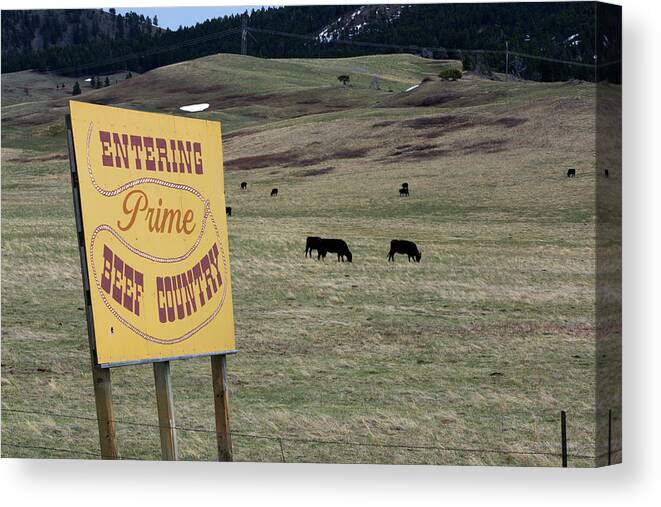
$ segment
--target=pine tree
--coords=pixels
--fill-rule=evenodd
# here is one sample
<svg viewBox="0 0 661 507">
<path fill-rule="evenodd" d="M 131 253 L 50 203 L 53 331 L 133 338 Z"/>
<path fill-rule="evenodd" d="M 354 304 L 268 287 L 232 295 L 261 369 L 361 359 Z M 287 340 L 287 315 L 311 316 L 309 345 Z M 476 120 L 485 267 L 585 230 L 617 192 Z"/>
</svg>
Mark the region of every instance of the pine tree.
<svg viewBox="0 0 661 507">
<path fill-rule="evenodd" d="M 157 15 L 154 15 L 153 21 L 153 25 L 156 26 L 158 26 L 158 19 Z"/>
<path fill-rule="evenodd" d="M 107 75 L 104 82 L 104 87 L 106 87 L 110 86 L 110 83 L 109 78 Z"/>
<path fill-rule="evenodd" d="M 91 88 L 96 88 L 96 77 L 94 76 L 92 76 L 90 83 Z"/>
<path fill-rule="evenodd" d="M 79 84 L 77 80 L 73 86 L 72 93 L 73 96 L 81 94 L 81 89 Z"/>
</svg>

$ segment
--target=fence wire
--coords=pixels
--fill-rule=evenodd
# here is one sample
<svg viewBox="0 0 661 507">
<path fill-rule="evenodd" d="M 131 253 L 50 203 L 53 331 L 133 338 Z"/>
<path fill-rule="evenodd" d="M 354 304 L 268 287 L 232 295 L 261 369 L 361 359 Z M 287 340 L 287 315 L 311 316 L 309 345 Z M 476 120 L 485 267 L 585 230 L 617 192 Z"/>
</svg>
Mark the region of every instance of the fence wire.
<svg viewBox="0 0 661 507">
<path fill-rule="evenodd" d="M 230 431 L 231 435 L 235 437 L 268 440 L 278 443 L 282 462 L 286 462 L 284 447 L 284 442 L 306 444 L 395 449 L 403 449 L 411 451 L 426 451 L 451 452 L 473 454 L 489 454 L 556 457 L 563 457 L 561 452 L 537 450 L 527 450 L 447 446 L 415 443 L 409 444 L 386 442 L 368 442 L 311 438 L 289 434 L 281 435 L 270 435 Z M 119 419 L 115 419 L 108 421 L 90 416 L 52 412 L 2 408 L 5 413 L 34 415 L 65 419 L 81 420 L 104 423 L 109 422 L 122 425 L 153 428 L 159 429 L 170 426 Z M 2 442 L 3 447 L 7 447 L 36 450 L 47 450 L 52 452 L 105 458 L 100 452 L 93 452 L 81 450 Z M 176 425 L 171 428 L 178 431 L 218 435 L 215 430 Z M 597 455 L 567 453 L 567 457 L 575 459 L 594 460 L 608 456 L 608 451 Z M 139 460 L 144 458 L 123 456 L 119 459 Z M 617 454 L 621 449 L 610 450 L 611 455 Z"/>
</svg>

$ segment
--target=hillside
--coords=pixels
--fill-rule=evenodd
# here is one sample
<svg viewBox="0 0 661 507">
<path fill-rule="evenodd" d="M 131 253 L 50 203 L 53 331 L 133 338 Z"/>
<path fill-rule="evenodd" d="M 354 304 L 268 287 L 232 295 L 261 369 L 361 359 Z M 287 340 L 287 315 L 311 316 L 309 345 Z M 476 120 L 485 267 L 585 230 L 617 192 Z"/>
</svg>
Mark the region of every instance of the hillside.
<svg viewBox="0 0 661 507">
<path fill-rule="evenodd" d="M 159 68 L 128 80 L 118 74 L 119 83 L 96 91 L 83 85 L 83 94 L 76 99 L 155 111 L 180 114 L 179 107 L 194 102 L 209 102 L 213 106 L 201 117 L 223 120 L 225 133 L 256 125 L 264 126 L 280 120 L 372 106 L 419 82 L 422 78 L 436 75 L 441 68 L 452 64 L 447 61 L 432 61 L 408 55 L 359 57 L 348 59 L 302 60 L 269 60 L 226 54 L 212 56 Z M 51 147 L 62 139 L 47 132 L 61 132 L 63 118 L 66 112 L 73 80 L 35 71 L 4 74 L 2 82 L 3 104 L 8 105 L 2 109 L 3 144 L 11 146 L 15 142 Z M 349 73 L 351 77 L 350 87 L 343 87 L 337 79 L 337 75 Z M 26 142 L 24 131 L 35 126 L 39 127 Z M 55 87 L 57 81 L 65 82 L 65 88 L 58 91 Z M 372 88 L 375 75 L 379 81 L 379 90 Z M 24 94 L 24 87 L 32 89 L 30 97 Z"/>
<path fill-rule="evenodd" d="M 181 115 L 179 105 L 208 101 L 210 109 L 190 116 L 222 121 L 226 201 L 233 209 L 229 222 L 233 296 L 239 353 L 227 359 L 236 461 L 480 464 L 558 466 L 559 410 L 569 413 L 571 466 L 593 466 L 595 449 L 595 182 L 617 189 L 620 169 L 612 166 L 610 180 L 595 173 L 595 85 L 582 82 L 552 83 L 492 80 L 468 72 L 456 83 L 436 78 L 441 67 L 459 65 L 458 61 L 437 61 L 405 54 L 329 59 L 269 59 L 220 54 L 162 67 L 100 90 L 85 89 L 79 100 Z M 68 449 L 70 456 L 87 458 L 98 449 L 68 163 L 62 126 L 69 95 L 21 102 L 20 92 L 2 111 L 2 207 L 3 239 L 2 288 L 3 408 L 78 415 L 90 420 L 2 411 L 3 457 L 57 456 L 50 448 Z M 173 362 L 173 385 L 181 459 L 212 460 L 216 454 L 208 359 Z M 159 458 L 152 368 L 138 366 L 113 369 L 113 390 L 122 458 Z M 304 258 L 305 237 L 312 235 L 345 239 L 353 252 L 352 264 Z M 393 238 L 414 240 L 423 252 L 421 263 L 387 262 L 388 244 Z M 3 76 L 3 97 L 7 90 L 36 77 L 22 72 Z M 400 183 L 408 182 L 411 197 L 398 197 Z M 349 87 L 336 80 L 339 74 L 350 74 Z M 566 178 L 567 168 L 577 168 L 577 178 Z M 278 198 L 268 197 L 274 186 L 280 190 Z"/>
</svg>

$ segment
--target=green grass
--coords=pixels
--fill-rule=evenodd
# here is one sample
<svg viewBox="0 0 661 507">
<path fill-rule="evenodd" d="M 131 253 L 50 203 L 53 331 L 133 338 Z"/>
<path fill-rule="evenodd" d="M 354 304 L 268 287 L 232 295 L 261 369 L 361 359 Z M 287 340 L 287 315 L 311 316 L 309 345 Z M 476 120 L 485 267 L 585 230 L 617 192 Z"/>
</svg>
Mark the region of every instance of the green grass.
<svg viewBox="0 0 661 507">
<path fill-rule="evenodd" d="M 85 98 L 169 113 L 185 102 L 211 102 L 207 117 L 223 120 L 226 196 L 234 211 L 229 223 L 236 327 L 240 352 L 228 360 L 233 431 L 284 437 L 283 442 L 234 436 L 236 459 L 299 462 L 329 462 L 560 465 L 557 456 L 326 444 L 300 441 L 314 440 L 559 453 L 559 411 L 568 410 L 570 454 L 593 455 L 595 440 L 595 250 L 594 88 L 588 85 L 489 82 L 470 76 L 454 83 L 433 80 L 406 94 L 403 90 L 438 72 L 438 64 L 404 55 L 332 60 L 263 60 L 219 55 L 152 71 L 127 83 L 87 94 Z M 33 125 L 3 107 L 2 228 L 2 391 L 4 408 L 95 416 L 67 160 L 43 160 L 43 154 L 58 150 L 36 141 L 45 127 L 41 120 Z M 122 456 L 149 459 L 160 457 L 157 427 L 131 426 L 128 421 L 157 425 L 151 366 L 113 369 L 113 390 Z M 97 451 L 96 422 L 7 412 L 2 413 L 3 443 Z M 210 361 L 197 358 L 172 364 L 177 423 L 183 427 L 213 428 Z M 352 264 L 303 258 L 306 235 L 344 238 L 355 256 Z M 179 431 L 182 458 L 204 461 L 216 458 L 213 433 Z M 415 240 L 423 254 L 421 264 L 385 261 L 390 239 Z M 245 157 L 267 157 L 286 151 L 291 160 L 239 170 Z M 464 126 L 411 127 L 411 120 L 455 116 Z M 45 126 L 61 121 L 60 110 L 37 111 L 29 104 L 14 110 L 44 116 Z M 3 456 L 61 456 L 53 452 L 4 447 Z M 411 197 L 398 198 L 397 187 L 405 180 L 411 185 Z M 349 72 L 354 87 L 342 87 L 334 77 Z M 369 89 L 372 74 L 381 75 L 381 90 Z M 570 466 L 591 466 L 591 459 L 570 458 Z M 449 95 L 438 104 L 423 107 L 426 98 Z M 578 177 L 568 181 L 565 168 L 578 167 Z M 279 198 L 268 197 L 272 186 L 281 189 Z M 250 190 L 239 192 L 239 182 L 246 180 Z M 430 156 L 410 156 L 417 148 Z M 326 174 L 308 175 L 331 166 Z M 182 86 L 199 90 L 191 96 Z"/>
</svg>

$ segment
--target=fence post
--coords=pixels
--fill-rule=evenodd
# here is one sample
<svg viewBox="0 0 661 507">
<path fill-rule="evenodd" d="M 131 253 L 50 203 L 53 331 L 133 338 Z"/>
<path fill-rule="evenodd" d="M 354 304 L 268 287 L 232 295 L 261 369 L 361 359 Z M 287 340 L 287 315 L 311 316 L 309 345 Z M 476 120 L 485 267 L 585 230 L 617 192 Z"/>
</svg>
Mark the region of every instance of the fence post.
<svg viewBox="0 0 661 507">
<path fill-rule="evenodd" d="M 279 438 L 279 443 L 281 454 L 281 461 L 282 463 L 286 463 L 282 438 Z"/>
<path fill-rule="evenodd" d="M 162 455 L 162 459 L 168 461 L 176 461 L 178 458 L 178 453 L 175 424 L 173 398 L 172 393 L 170 363 L 168 360 L 161 362 L 156 362 L 153 364 L 158 415 Z"/>
<path fill-rule="evenodd" d="M 613 410 L 609 409 L 608 418 L 608 454 L 607 465 L 611 465 L 612 442 L 612 411 Z"/>
<path fill-rule="evenodd" d="M 561 438 L 562 460 L 562 467 L 565 468 L 567 467 L 567 446 L 566 423 L 566 411 L 562 410 L 561 413 Z"/>
</svg>

